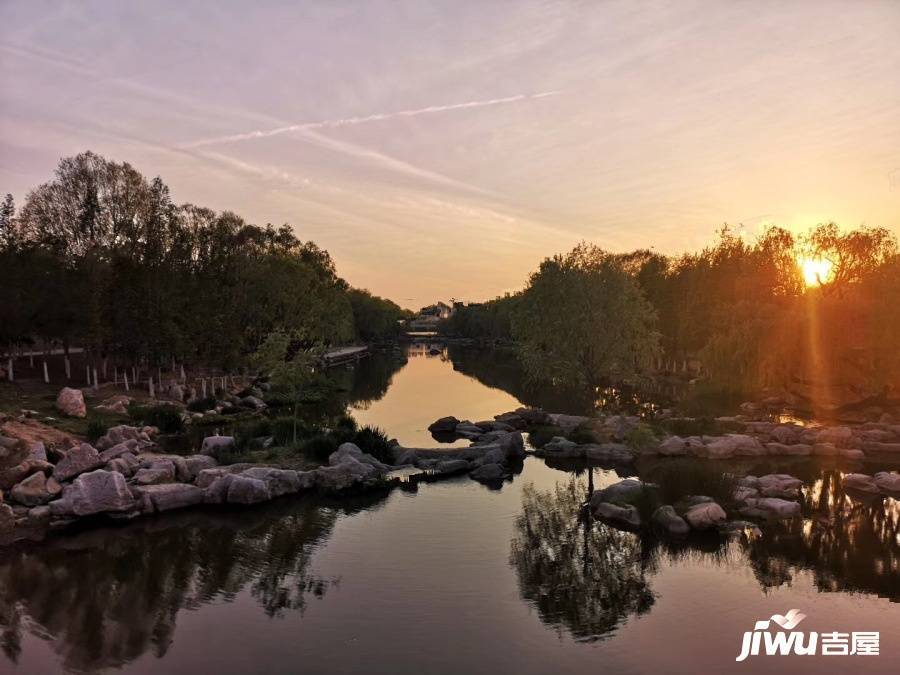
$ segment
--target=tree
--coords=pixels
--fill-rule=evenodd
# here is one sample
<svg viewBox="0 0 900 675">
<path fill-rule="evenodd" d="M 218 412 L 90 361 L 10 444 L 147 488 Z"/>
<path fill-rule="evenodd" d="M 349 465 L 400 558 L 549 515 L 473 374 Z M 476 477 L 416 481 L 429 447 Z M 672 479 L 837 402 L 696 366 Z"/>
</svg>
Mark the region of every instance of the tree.
<svg viewBox="0 0 900 675">
<path fill-rule="evenodd" d="M 659 337 L 654 327 L 655 313 L 636 282 L 617 258 L 592 245 L 581 244 L 566 255 L 546 259 L 532 277 L 517 306 L 512 325 L 513 335 L 518 341 L 523 363 L 531 375 L 539 380 L 560 383 L 580 383 L 594 388 L 608 382 L 632 378 L 657 351 Z"/>
</svg>

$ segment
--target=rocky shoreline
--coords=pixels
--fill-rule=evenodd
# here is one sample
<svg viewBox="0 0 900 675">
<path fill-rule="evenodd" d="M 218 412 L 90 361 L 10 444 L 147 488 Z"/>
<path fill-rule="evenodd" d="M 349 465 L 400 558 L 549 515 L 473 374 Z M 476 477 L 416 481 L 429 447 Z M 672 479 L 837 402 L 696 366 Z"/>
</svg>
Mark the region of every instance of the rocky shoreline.
<svg viewBox="0 0 900 675">
<path fill-rule="evenodd" d="M 850 426 L 807 426 L 741 417 L 719 418 L 717 422 L 740 430 L 734 433 L 686 435 L 649 433 L 641 418 L 618 415 L 590 417 L 548 413 L 538 409 L 522 408 L 476 423 L 447 416 L 428 427 L 438 440 L 468 439 L 468 447 L 405 448 L 395 443 L 389 465 L 346 442 L 330 455 L 327 464 L 308 472 L 249 463 L 225 464 L 221 461 L 233 453 L 235 441 L 232 436 L 209 436 L 203 440 L 199 453 L 185 456 L 159 452 L 157 428 L 121 425 L 111 429 L 95 443 L 48 444 L 0 436 L 0 536 L 8 541 L 66 527 L 89 518 L 124 520 L 198 505 L 253 505 L 288 495 L 304 493 L 342 494 L 464 475 L 488 485 L 497 485 L 517 471 L 528 453 L 545 458 L 584 459 L 608 466 L 630 467 L 644 457 L 686 457 L 701 460 L 771 456 L 828 456 L 856 463 L 869 455 L 900 452 L 900 426 L 888 421 Z M 674 537 L 696 530 L 756 530 L 753 521 L 799 517 L 802 481 L 785 473 L 760 476 L 739 476 L 727 508 L 706 495 L 686 495 L 673 505 L 660 503 L 657 484 L 630 478 L 592 493 L 585 509 L 595 517 L 629 530 L 652 529 Z M 900 473 L 880 472 L 872 476 L 852 472 L 843 477 L 847 492 L 861 496 L 900 496 Z M 550 439 L 527 450 L 523 432 L 533 436 L 538 430 Z M 671 418 L 684 427 L 683 418 Z"/>
</svg>

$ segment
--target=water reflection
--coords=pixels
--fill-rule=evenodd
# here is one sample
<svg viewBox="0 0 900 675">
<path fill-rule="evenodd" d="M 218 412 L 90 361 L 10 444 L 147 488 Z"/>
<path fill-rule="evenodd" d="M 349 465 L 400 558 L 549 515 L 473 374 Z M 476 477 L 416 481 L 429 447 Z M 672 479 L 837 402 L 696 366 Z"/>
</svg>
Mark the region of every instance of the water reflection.
<svg viewBox="0 0 900 675">
<path fill-rule="evenodd" d="M 94 530 L 48 540 L 36 545 L 13 546 L 0 550 L 0 644 L 6 657 L 16 663 L 25 631 L 51 643 L 66 670 L 88 671 L 125 665 L 147 652 L 163 658 L 173 641 L 179 612 L 215 602 L 229 602 L 246 590 L 266 616 L 277 617 L 288 611 L 303 612 L 312 598 L 321 597 L 340 580 L 313 575 L 308 567 L 313 552 L 327 539 L 341 511 L 354 511 L 368 504 L 358 503 L 338 509 L 302 501 L 287 501 L 248 511 L 196 512 L 173 514 L 119 528 Z"/>
<path fill-rule="evenodd" d="M 566 628 L 577 640 L 592 641 L 604 637 L 630 615 L 646 613 L 652 606 L 655 599 L 647 578 L 654 571 L 653 560 L 643 557 L 640 537 L 578 517 L 587 492 L 582 482 L 573 480 L 558 483 L 553 491 L 540 491 L 529 485 L 523 489 L 522 510 L 515 523 L 515 533 L 511 543 L 510 561 L 516 570 L 522 597 L 534 605 L 545 623 L 559 629 Z"/>
<path fill-rule="evenodd" d="M 796 570 L 811 570 L 816 588 L 821 592 L 849 591 L 876 594 L 896 602 L 900 600 L 900 502 L 890 498 L 859 499 L 846 494 L 841 481 L 842 472 L 836 468 L 824 469 L 803 496 L 804 518 L 767 527 L 765 536 L 749 545 L 748 558 L 760 583 L 765 589 L 791 583 Z"/>
</svg>

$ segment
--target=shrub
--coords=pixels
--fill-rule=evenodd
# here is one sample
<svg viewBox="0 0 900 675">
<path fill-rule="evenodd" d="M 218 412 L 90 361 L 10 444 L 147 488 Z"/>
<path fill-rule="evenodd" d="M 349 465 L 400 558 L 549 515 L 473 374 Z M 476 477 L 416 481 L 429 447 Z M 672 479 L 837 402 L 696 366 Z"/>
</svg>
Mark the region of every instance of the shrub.
<svg viewBox="0 0 900 675">
<path fill-rule="evenodd" d="M 364 452 L 372 455 L 380 461 L 389 464 L 393 464 L 393 456 L 388 438 L 384 431 L 377 427 L 367 425 L 357 431 L 352 441 Z"/>
<path fill-rule="evenodd" d="M 253 449 L 255 439 L 268 436 L 272 434 L 271 428 L 272 426 L 270 419 L 261 418 L 237 426 L 234 431 L 235 443 L 239 448 Z"/>
<path fill-rule="evenodd" d="M 301 440 L 306 439 L 314 435 L 321 430 L 317 427 L 309 424 L 300 419 L 289 416 L 282 416 L 271 420 L 270 429 L 270 433 L 273 437 L 275 446 L 288 446 L 295 442 L 294 434 L 295 424 L 297 429 L 296 440 Z"/>
<path fill-rule="evenodd" d="M 334 435 L 329 433 L 321 433 L 303 441 L 298 443 L 295 447 L 297 451 L 308 458 L 323 462 L 327 461 L 329 455 L 335 451 L 340 443 Z"/>
<path fill-rule="evenodd" d="M 632 449 L 638 451 L 642 451 L 650 448 L 656 445 L 658 440 L 652 428 L 645 424 L 641 423 L 636 426 L 626 435 L 625 440 L 626 445 Z"/>
<path fill-rule="evenodd" d="M 572 431 L 568 436 L 568 439 L 573 442 L 579 444 L 583 444 L 596 443 L 600 440 L 595 432 L 588 427 L 580 426 Z"/>
<path fill-rule="evenodd" d="M 187 404 L 187 409 L 192 412 L 205 412 L 215 408 L 217 401 L 215 397 L 210 396 L 200 399 L 196 399 Z"/>
<path fill-rule="evenodd" d="M 157 427 L 161 433 L 177 433 L 183 431 L 184 427 L 181 410 L 176 406 L 164 404 L 153 406 L 143 406 L 132 403 L 127 410 L 130 418 L 143 424 Z"/>
</svg>

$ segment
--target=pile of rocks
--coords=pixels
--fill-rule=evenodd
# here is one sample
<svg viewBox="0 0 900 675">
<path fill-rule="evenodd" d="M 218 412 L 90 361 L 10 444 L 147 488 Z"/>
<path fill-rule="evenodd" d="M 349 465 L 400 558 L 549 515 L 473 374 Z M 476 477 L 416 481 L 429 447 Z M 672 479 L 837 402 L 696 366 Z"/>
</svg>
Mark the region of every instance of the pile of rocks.
<svg viewBox="0 0 900 675">
<path fill-rule="evenodd" d="M 464 448 L 436 449 L 426 449 L 406 448 L 398 446 L 394 448 L 394 463 L 401 467 L 412 466 L 438 476 L 449 476 L 466 473 L 475 480 L 490 484 L 500 482 L 509 475 L 516 463 L 520 463 L 525 456 L 524 440 L 520 432 L 508 429 L 506 423 L 500 422 L 497 429 L 483 430 L 494 424 L 484 422 L 474 426 L 481 430 L 478 434 L 472 433 L 470 446 Z M 458 425 L 467 425 L 470 423 L 458 423 Z"/>
<path fill-rule="evenodd" d="M 653 505 L 659 502 L 657 485 L 630 478 L 593 492 L 588 507 L 594 516 L 616 527 L 636 531 L 650 527 L 666 535 L 681 536 L 693 531 L 715 530 L 726 532 L 741 530 L 759 531 L 754 523 L 743 520 L 729 520 L 725 509 L 708 496 L 698 495 L 685 496 L 673 505 L 665 504 L 654 507 L 649 523 L 643 522 L 639 505 Z M 733 496 L 738 514 L 742 517 L 767 520 L 796 518 L 802 513 L 799 500 L 802 481 L 786 474 L 771 474 L 759 477 L 749 476 L 741 480 Z"/>
<path fill-rule="evenodd" d="M 158 453 L 154 440 L 159 431 L 151 427 L 138 428 L 122 425 L 113 428 L 94 445 L 79 443 L 67 448 L 47 448 L 42 444 L 27 445 L 20 440 L 0 437 L 0 489 L 7 491 L 10 503 L 4 503 L 0 492 L 0 533 L 65 526 L 82 517 L 102 515 L 115 519 L 124 519 L 202 504 L 253 504 L 310 489 L 332 492 L 381 484 L 391 468 L 347 442 L 330 456 L 328 465 L 312 471 L 301 471 L 249 464 L 220 466 L 215 454 L 234 444 L 232 437 L 212 437 L 204 440 L 202 454 L 186 456 Z"/>
</svg>

